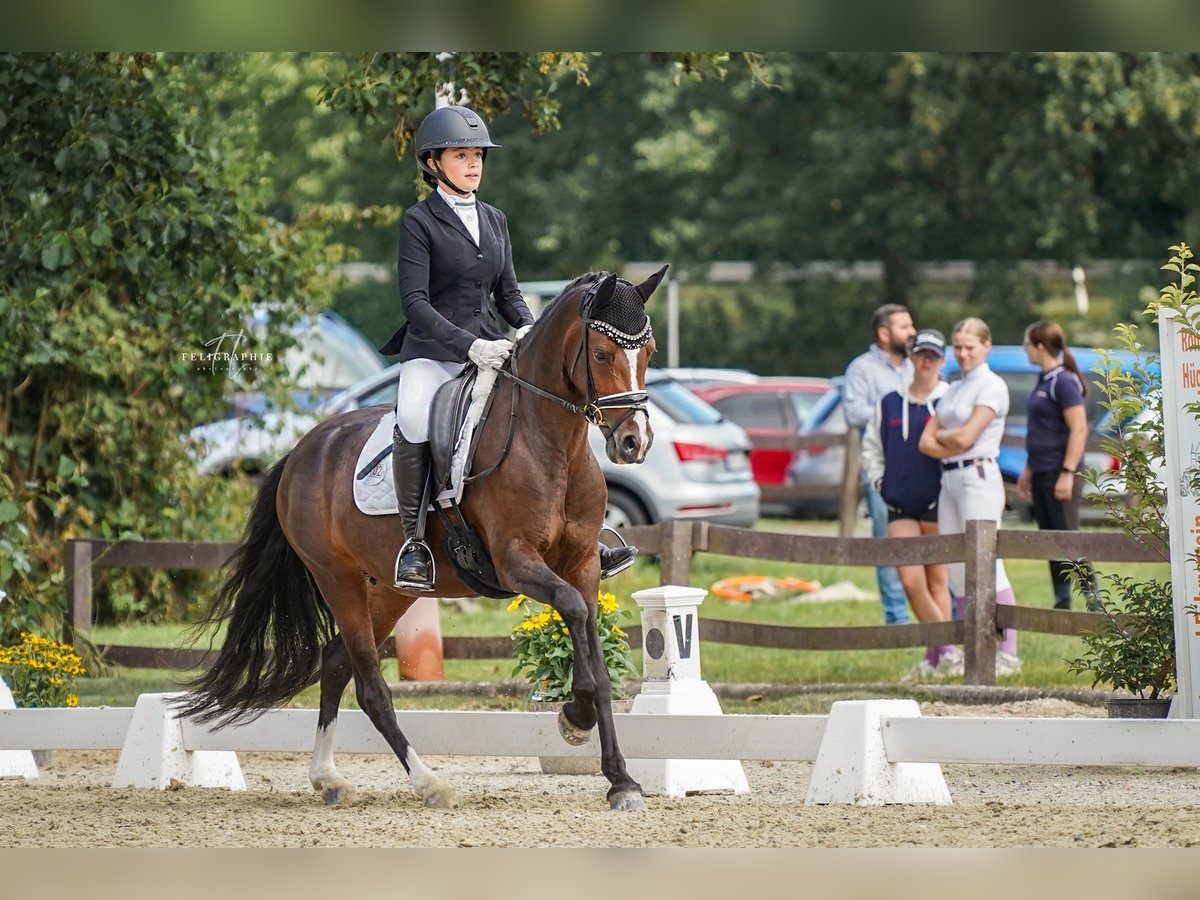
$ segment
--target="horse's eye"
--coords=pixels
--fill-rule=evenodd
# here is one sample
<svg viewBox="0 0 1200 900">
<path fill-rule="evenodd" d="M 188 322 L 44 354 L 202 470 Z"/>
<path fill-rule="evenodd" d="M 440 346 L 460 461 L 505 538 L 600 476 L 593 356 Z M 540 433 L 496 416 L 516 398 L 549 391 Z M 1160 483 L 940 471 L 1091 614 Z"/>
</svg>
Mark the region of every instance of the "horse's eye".
<svg viewBox="0 0 1200 900">
<path fill-rule="evenodd" d="M 607 363 L 611 361 L 611 357 L 609 353 L 602 349 L 593 349 L 593 356 L 596 361 L 602 363 Z"/>
</svg>

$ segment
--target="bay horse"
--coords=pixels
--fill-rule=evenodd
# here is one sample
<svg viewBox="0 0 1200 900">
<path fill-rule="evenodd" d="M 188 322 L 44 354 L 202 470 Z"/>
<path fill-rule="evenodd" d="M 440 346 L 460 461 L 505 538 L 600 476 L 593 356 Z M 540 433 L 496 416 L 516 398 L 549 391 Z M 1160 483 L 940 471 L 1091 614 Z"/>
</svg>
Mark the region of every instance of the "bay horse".
<svg viewBox="0 0 1200 900">
<path fill-rule="evenodd" d="M 574 651 L 572 695 L 557 718 L 561 735 L 570 743 L 581 744 L 598 724 L 608 803 L 615 810 L 644 809 L 642 787 L 629 776 L 614 729 L 609 681 L 597 628 L 599 573 L 598 538 L 607 502 L 606 484 L 588 442 L 589 421 L 602 427 L 608 457 L 615 463 L 642 463 L 653 439 L 646 406 L 645 369 L 656 347 L 644 306 L 666 271 L 665 267 L 638 286 L 601 271 L 582 275 L 569 283 L 518 345 L 496 384 L 491 410 L 480 426 L 474 469 L 499 462 L 493 473 L 465 487 L 460 507 L 490 555 L 500 588 L 547 603 L 563 617 Z M 229 562 L 230 570 L 198 628 L 206 629 L 227 621 L 226 638 L 211 667 L 186 686 L 192 690 L 177 701 L 181 714 L 220 726 L 254 718 L 320 679 L 320 701 L 310 782 L 329 806 L 352 802 L 355 789 L 333 764 L 334 733 L 341 696 L 353 677 L 358 703 L 398 757 L 417 796 L 429 807 L 453 806 L 454 791 L 422 761 L 397 724 L 390 690 L 380 670 L 378 650 L 417 595 L 391 586 L 394 555 L 404 538 L 399 516 L 366 516 L 356 508 L 351 488 L 359 453 L 387 407 L 373 407 L 335 415 L 314 427 L 269 471 L 253 505 L 244 536 Z M 444 548 L 444 523 L 431 517 L 427 537 L 435 555 L 436 581 L 429 597 L 477 596 L 458 575 Z"/>
</svg>

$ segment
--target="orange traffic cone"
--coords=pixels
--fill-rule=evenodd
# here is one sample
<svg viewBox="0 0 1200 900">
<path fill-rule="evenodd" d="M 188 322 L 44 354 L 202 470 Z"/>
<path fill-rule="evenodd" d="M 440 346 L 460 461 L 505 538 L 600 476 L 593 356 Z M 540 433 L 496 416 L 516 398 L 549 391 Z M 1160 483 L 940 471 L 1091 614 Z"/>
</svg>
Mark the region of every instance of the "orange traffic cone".
<svg viewBox="0 0 1200 900">
<path fill-rule="evenodd" d="M 438 598 L 423 597 L 416 600 L 400 619 L 394 630 L 399 675 L 402 680 L 425 681 L 444 681 L 443 651 Z"/>
</svg>

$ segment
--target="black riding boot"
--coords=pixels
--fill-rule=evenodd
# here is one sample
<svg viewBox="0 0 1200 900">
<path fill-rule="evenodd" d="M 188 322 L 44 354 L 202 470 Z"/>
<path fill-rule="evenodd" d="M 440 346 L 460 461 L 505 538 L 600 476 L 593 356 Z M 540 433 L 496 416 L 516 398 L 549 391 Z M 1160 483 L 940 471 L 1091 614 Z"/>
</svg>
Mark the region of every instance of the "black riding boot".
<svg viewBox="0 0 1200 900">
<path fill-rule="evenodd" d="M 424 540 L 424 507 L 429 470 L 430 452 L 428 443 L 411 443 L 405 440 L 397 426 L 393 438 L 393 473 L 400 517 L 407 539 L 400 549 L 396 562 L 394 580 L 394 587 L 420 591 L 432 591 L 434 578 L 434 566 L 431 552 Z"/>
<path fill-rule="evenodd" d="M 599 541 L 600 573 L 601 580 L 623 571 L 631 566 L 638 552 L 638 547 L 627 545 L 611 548 Z"/>
</svg>

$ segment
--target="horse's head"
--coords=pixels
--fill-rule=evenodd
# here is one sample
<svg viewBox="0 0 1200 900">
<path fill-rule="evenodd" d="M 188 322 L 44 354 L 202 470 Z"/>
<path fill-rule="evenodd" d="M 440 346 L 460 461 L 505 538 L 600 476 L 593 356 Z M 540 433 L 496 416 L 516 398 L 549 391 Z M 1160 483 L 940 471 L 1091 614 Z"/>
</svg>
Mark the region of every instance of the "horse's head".
<svg viewBox="0 0 1200 900">
<path fill-rule="evenodd" d="M 607 456 L 615 463 L 642 463 L 653 441 L 653 433 L 646 408 L 648 396 L 645 384 L 646 366 L 656 347 L 645 304 L 668 270 L 666 265 L 637 286 L 610 273 L 604 276 L 584 295 L 582 311 L 584 329 L 581 353 L 584 360 L 589 416 L 605 435 Z"/>
</svg>

